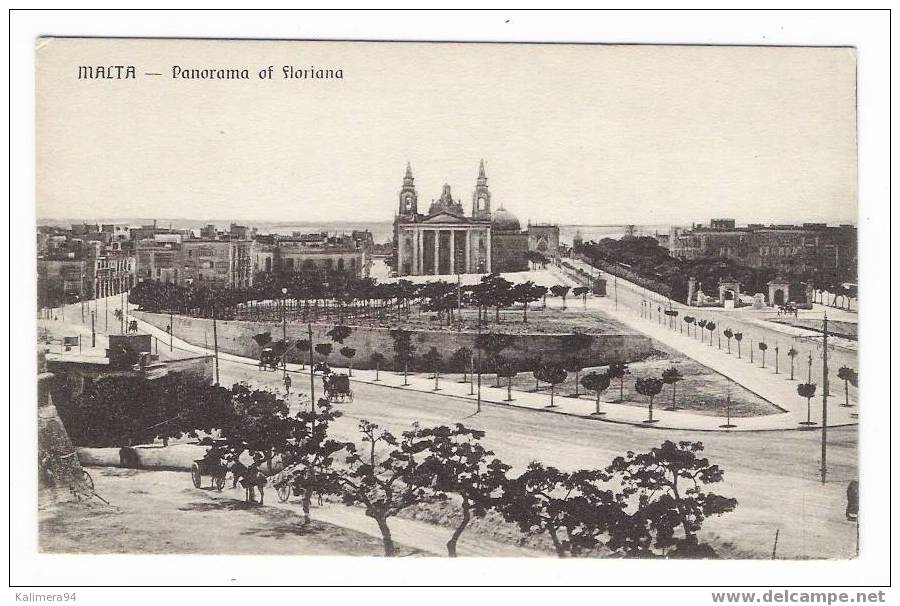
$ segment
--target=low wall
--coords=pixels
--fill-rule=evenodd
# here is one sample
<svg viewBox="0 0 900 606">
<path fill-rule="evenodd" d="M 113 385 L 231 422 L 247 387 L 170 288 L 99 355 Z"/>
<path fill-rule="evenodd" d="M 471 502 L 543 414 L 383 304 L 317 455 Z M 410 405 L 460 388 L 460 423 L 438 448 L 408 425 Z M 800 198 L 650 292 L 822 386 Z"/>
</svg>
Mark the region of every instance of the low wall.
<svg viewBox="0 0 900 606">
<path fill-rule="evenodd" d="M 333 343 L 334 350 L 327 360 L 331 366 L 347 367 L 347 359 L 338 353 L 342 347 L 353 347 L 357 352 L 353 360 L 354 368 L 374 368 L 369 356 L 377 350 L 387 358 L 383 368 L 394 370 L 394 343 L 389 329 L 351 326 L 353 331 L 343 344 Z M 511 336 L 511 345 L 502 351 L 502 356 L 515 364 L 518 371 L 531 370 L 528 360 L 536 356 L 549 363 L 562 363 L 572 355 L 566 348 L 568 334 L 522 334 Z M 634 334 L 595 334 L 588 350 L 583 352 L 588 366 L 598 366 L 616 362 L 629 362 L 648 356 L 653 350 L 650 337 Z M 262 332 L 271 332 L 273 339 L 281 339 L 282 324 L 232 320 L 217 320 L 218 351 L 258 360 L 260 349 L 251 337 Z M 417 331 L 411 336 L 415 349 L 409 370 L 426 370 L 422 357 L 433 346 L 443 355 L 444 371 L 462 371 L 450 365 L 450 358 L 457 349 L 466 347 L 474 351 L 477 334 L 473 332 L 432 331 Z M 212 319 L 174 316 L 174 336 L 194 344 L 213 346 Z M 137 311 L 132 314 L 161 329 L 169 325 L 169 315 Z M 308 338 L 307 324 L 288 324 L 285 333 L 289 342 Z M 332 343 L 326 334 L 334 324 L 312 324 L 313 344 Z M 300 354 L 293 348 L 286 357 L 289 363 L 300 363 Z M 314 354 L 316 362 L 324 360 L 320 355 Z"/>
</svg>

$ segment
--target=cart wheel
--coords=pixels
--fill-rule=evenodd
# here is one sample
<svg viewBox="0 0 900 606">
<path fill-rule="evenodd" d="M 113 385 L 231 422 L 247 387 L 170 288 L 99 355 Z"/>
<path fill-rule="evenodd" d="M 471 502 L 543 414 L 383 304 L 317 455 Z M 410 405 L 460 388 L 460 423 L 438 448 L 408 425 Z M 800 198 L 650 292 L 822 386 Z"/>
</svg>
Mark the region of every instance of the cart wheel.
<svg viewBox="0 0 900 606">
<path fill-rule="evenodd" d="M 82 470 L 82 477 L 84 482 L 89 490 L 94 490 L 94 482 L 92 477 L 86 470 Z"/>
<path fill-rule="evenodd" d="M 277 486 L 277 493 L 278 497 L 281 502 L 287 502 L 291 495 L 291 487 L 289 483 L 285 483 Z"/>
<path fill-rule="evenodd" d="M 200 488 L 201 486 L 202 477 L 199 465 L 197 463 L 193 463 L 191 469 L 191 475 L 193 484 L 195 488 Z"/>
<path fill-rule="evenodd" d="M 222 491 L 225 485 L 225 481 L 226 479 L 224 474 L 217 477 L 216 476 L 215 482 L 215 486 L 218 491 Z"/>
</svg>

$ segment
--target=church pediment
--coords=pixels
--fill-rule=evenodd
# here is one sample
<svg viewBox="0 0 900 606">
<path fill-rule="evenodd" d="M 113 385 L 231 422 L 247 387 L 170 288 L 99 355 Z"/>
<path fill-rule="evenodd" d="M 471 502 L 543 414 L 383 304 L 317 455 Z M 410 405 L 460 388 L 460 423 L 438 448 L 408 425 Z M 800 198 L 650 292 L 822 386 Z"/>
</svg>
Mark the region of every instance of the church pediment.
<svg viewBox="0 0 900 606">
<path fill-rule="evenodd" d="M 440 224 L 454 223 L 467 224 L 471 222 L 468 218 L 462 216 L 458 216 L 448 212 L 442 211 L 426 217 L 422 222 L 425 223 L 442 223 Z"/>
</svg>

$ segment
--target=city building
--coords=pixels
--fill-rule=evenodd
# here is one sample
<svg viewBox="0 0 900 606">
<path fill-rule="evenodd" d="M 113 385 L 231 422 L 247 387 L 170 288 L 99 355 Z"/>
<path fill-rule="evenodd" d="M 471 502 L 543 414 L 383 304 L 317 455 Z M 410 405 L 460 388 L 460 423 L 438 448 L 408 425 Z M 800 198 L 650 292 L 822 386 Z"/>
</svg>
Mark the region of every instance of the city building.
<svg viewBox="0 0 900 606">
<path fill-rule="evenodd" d="M 51 307 L 66 303 L 114 295 L 129 290 L 134 283 L 135 261 L 130 252 L 116 249 L 97 240 L 83 240 L 84 234 L 78 238 L 56 235 L 51 236 L 39 250 L 37 265 L 39 306 Z"/>
<path fill-rule="evenodd" d="M 235 288 L 246 288 L 252 285 L 252 240 L 183 239 L 180 234 L 159 234 L 153 239 L 140 240 L 136 246 L 136 273 L 138 281 L 151 280 L 180 285 L 205 284 Z"/>
<path fill-rule="evenodd" d="M 691 229 L 671 228 L 667 239 L 660 239 L 660 244 L 667 244 L 671 255 L 678 258 L 689 259 L 712 257 L 722 257 L 734 259 L 743 264 L 753 267 L 765 267 L 788 271 L 816 270 L 830 272 L 843 281 L 854 281 L 856 277 L 857 251 L 857 228 L 852 225 L 829 226 L 823 223 L 805 223 L 801 225 L 771 225 L 751 224 L 745 227 L 737 227 L 733 219 L 716 219 L 711 221 L 709 226 L 695 225 Z"/>
<path fill-rule="evenodd" d="M 271 244 L 257 240 L 256 249 L 262 248 L 264 252 L 254 253 L 254 271 L 272 271 L 263 267 L 269 267 L 281 273 L 313 273 L 324 274 L 337 272 L 359 277 L 368 277 L 371 264 L 371 254 L 366 252 L 366 243 L 352 235 L 330 235 L 326 233 L 298 234 L 288 237 L 275 236 Z"/>
<path fill-rule="evenodd" d="M 418 198 L 411 167 L 408 163 L 399 196 L 399 208 L 394 220 L 394 270 L 399 275 L 428 275 L 524 271 L 528 269 L 527 251 L 544 249 L 549 256 L 557 256 L 559 249 L 559 226 L 538 224 L 523 231 L 518 219 L 501 205 L 494 212 L 483 159 L 479 166 L 472 198 L 471 214 L 466 216 L 460 199 L 453 199 L 450 184 L 445 184 L 439 198 L 432 201 L 426 214 L 418 211 Z"/>
</svg>

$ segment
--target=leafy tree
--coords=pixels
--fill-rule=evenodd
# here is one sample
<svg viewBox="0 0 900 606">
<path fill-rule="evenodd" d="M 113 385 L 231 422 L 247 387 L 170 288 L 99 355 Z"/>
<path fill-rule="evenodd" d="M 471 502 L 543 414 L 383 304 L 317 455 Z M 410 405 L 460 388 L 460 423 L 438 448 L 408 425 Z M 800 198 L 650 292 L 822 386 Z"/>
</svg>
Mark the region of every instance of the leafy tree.
<svg viewBox="0 0 900 606">
<path fill-rule="evenodd" d="M 790 359 L 791 371 L 790 380 L 794 381 L 794 369 L 795 359 L 799 354 L 798 350 L 792 347 L 788 350 L 787 354 Z"/>
<path fill-rule="evenodd" d="M 541 357 L 536 355 L 528 357 L 527 364 L 528 368 L 532 369 L 532 374 L 536 382 L 534 392 L 537 393 L 540 388 L 540 376 L 541 374 L 540 369 L 543 364 Z"/>
<path fill-rule="evenodd" d="M 376 373 L 375 381 L 380 381 L 379 375 L 381 366 L 385 361 L 385 356 L 378 351 L 374 351 L 370 356 L 371 363 L 375 365 Z"/>
<path fill-rule="evenodd" d="M 326 332 L 326 335 L 330 337 L 333 342 L 343 344 L 345 339 L 349 337 L 352 333 L 352 329 L 348 326 L 342 325 L 335 325 L 333 328 Z"/>
<path fill-rule="evenodd" d="M 352 376 L 352 367 L 353 359 L 358 351 L 354 348 L 350 347 L 344 347 L 340 349 L 340 354 L 344 357 L 348 359 L 348 372 L 349 376 Z"/>
<path fill-rule="evenodd" d="M 572 289 L 572 295 L 578 297 L 578 296 L 582 297 L 583 301 L 583 306 L 586 310 L 586 300 L 587 296 L 590 292 L 591 288 L 584 286 L 579 286 Z"/>
<path fill-rule="evenodd" d="M 333 345 L 330 343 L 320 343 L 315 346 L 315 351 L 327 361 L 327 359 L 333 351 Z"/>
<path fill-rule="evenodd" d="M 233 418 L 233 423 L 222 428 L 221 436 L 228 441 L 228 446 L 235 461 L 245 449 L 252 456 L 259 455 L 266 464 L 270 476 L 272 472 L 272 464 L 276 455 L 282 454 L 290 434 L 290 422 L 287 416 L 289 411 L 287 403 L 273 392 L 268 390 L 252 389 L 247 383 L 236 383 L 230 391 L 235 414 Z"/>
<path fill-rule="evenodd" d="M 851 384 L 857 387 L 858 377 L 856 371 L 846 366 L 841 366 L 838 372 L 838 377 L 845 382 L 845 407 L 849 407 L 849 389 L 848 385 Z"/>
<path fill-rule="evenodd" d="M 590 351 L 590 347 L 593 342 L 593 336 L 584 333 L 575 332 L 564 337 L 563 346 L 566 351 L 570 354 L 564 366 L 566 370 L 575 373 L 575 389 L 574 398 L 579 396 L 580 373 L 583 369 L 586 363 L 586 358 Z"/>
<path fill-rule="evenodd" d="M 566 308 L 566 298 L 571 288 L 571 287 L 563 285 L 556 285 L 550 287 L 550 292 L 556 297 L 562 297 L 562 309 L 565 310 Z"/>
<path fill-rule="evenodd" d="M 624 402 L 624 378 L 627 374 L 631 374 L 626 363 L 611 363 L 608 368 L 607 373 L 611 379 L 618 379 L 620 384 L 620 395 L 619 402 Z"/>
<path fill-rule="evenodd" d="M 663 383 L 661 379 L 654 377 L 637 378 L 635 385 L 635 390 L 640 394 L 649 398 L 649 404 L 648 408 L 649 416 L 645 423 L 653 423 L 657 421 L 653 418 L 653 398 L 661 392 Z"/>
<path fill-rule="evenodd" d="M 682 319 L 684 323 L 688 325 L 688 336 L 690 336 L 690 327 L 691 325 L 694 321 L 695 320 L 693 316 L 684 315 Z"/>
<path fill-rule="evenodd" d="M 514 363 L 502 357 L 498 357 L 496 361 L 497 367 L 497 375 L 507 379 L 507 397 L 506 401 L 509 402 L 513 400 L 511 394 L 511 383 L 513 378 L 518 374 Z"/>
<path fill-rule="evenodd" d="M 335 480 L 340 488 L 342 500 L 345 505 L 362 504 L 365 508 L 365 515 L 375 520 L 382 535 L 385 556 L 392 557 L 396 555 L 396 550 L 387 520 L 406 508 L 441 496 L 429 488 L 433 479 L 429 473 L 423 471 L 417 457 L 429 447 L 427 441 L 422 439 L 418 428 L 404 432 L 399 439 L 388 431 L 364 419 L 358 425 L 364 447 L 359 450 L 352 442 L 345 446 L 349 453 L 345 461 L 345 466 L 338 470 Z M 382 452 L 377 452 L 380 443 Z"/>
<path fill-rule="evenodd" d="M 734 335 L 734 333 L 730 328 L 726 328 L 723 332 L 723 333 L 726 338 L 727 342 L 727 353 L 729 354 L 731 353 L 730 346 L 731 340 Z"/>
<path fill-rule="evenodd" d="M 392 329 L 390 334 L 394 342 L 395 359 L 398 366 L 403 368 L 404 386 L 408 385 L 408 370 L 409 364 L 412 360 L 415 347 L 411 340 L 412 332 L 402 329 Z"/>
<path fill-rule="evenodd" d="M 622 509 L 614 493 L 602 487 L 610 476 L 601 470 L 580 470 L 569 474 L 554 467 L 545 466 L 539 462 L 532 462 L 522 474 L 508 483 L 498 508 L 506 520 L 516 523 L 523 533 L 531 535 L 548 534 L 559 558 L 577 556 L 600 545 L 599 537 L 615 524 L 618 517 L 622 515 Z"/>
<path fill-rule="evenodd" d="M 499 499 L 499 493 L 507 481 L 506 474 L 510 467 L 493 457 L 494 453 L 486 448 L 479 442 L 486 434 L 482 431 L 468 428 L 458 423 L 451 427 L 442 426 L 420 430 L 418 437 L 428 455 L 420 466 L 419 475 L 425 477 L 428 484 L 441 494 L 456 494 L 461 499 L 461 518 L 447 543 L 449 557 L 457 557 L 457 542 L 473 517 L 483 518 Z"/>
<path fill-rule="evenodd" d="M 610 378 L 608 374 L 604 373 L 590 372 L 582 378 L 581 383 L 587 390 L 596 392 L 596 409 L 593 414 L 598 416 L 605 413 L 600 412 L 600 394 L 608 388 L 610 384 Z"/>
<path fill-rule="evenodd" d="M 529 303 L 540 300 L 542 295 L 541 289 L 537 288 L 531 280 L 526 282 L 517 284 L 513 286 L 510 296 L 513 301 L 523 304 L 523 323 L 527 323 L 527 312 Z"/>
<path fill-rule="evenodd" d="M 738 332 L 734 333 L 734 338 L 737 344 L 738 352 L 738 356 L 740 360 L 741 357 L 741 342 L 743 338 L 743 334 L 741 332 Z"/>
<path fill-rule="evenodd" d="M 286 480 L 291 483 L 294 495 L 302 495 L 302 507 L 305 525 L 310 524 L 310 507 L 312 494 L 340 494 L 340 489 L 337 474 L 333 467 L 336 455 L 346 447 L 344 443 L 328 438 L 329 425 L 342 415 L 334 409 L 327 398 L 320 398 L 317 409 L 307 411 L 301 410 L 290 425 L 290 433 L 284 455 L 284 461 L 291 466 Z"/>
<path fill-rule="evenodd" d="M 442 360 L 442 356 L 436 347 L 431 347 L 427 353 L 423 356 L 423 360 L 427 366 L 433 371 L 433 376 L 435 383 L 434 391 L 439 391 L 439 381 L 440 367 Z"/>
<path fill-rule="evenodd" d="M 253 339 L 260 348 L 263 348 L 272 341 L 271 332 L 266 332 L 260 333 L 253 336 Z"/>
<path fill-rule="evenodd" d="M 507 348 L 511 342 L 511 335 L 507 334 L 490 332 L 477 335 L 475 342 L 475 347 L 484 353 L 488 360 L 493 364 L 496 370 L 496 361 L 503 349 Z M 496 386 L 499 386 L 500 378 L 499 373 L 496 377 Z"/>
<path fill-rule="evenodd" d="M 539 368 L 539 374 L 534 375 L 540 380 L 551 385 L 551 395 L 550 404 L 546 407 L 551 408 L 557 407 L 554 402 L 555 392 L 555 386 L 565 381 L 568 375 L 567 371 L 561 366 L 554 364 L 548 364 Z"/>
<path fill-rule="evenodd" d="M 305 369 L 306 356 L 310 355 L 311 342 L 307 339 L 298 339 L 295 343 L 295 347 L 300 355 L 301 369 Z"/>
<path fill-rule="evenodd" d="M 684 377 L 676 367 L 672 366 L 663 371 L 662 378 L 663 383 L 668 384 L 672 386 L 672 404 L 670 410 L 676 410 L 676 384 L 684 379 Z"/>
<path fill-rule="evenodd" d="M 761 341 L 759 342 L 758 343 L 758 348 L 761 352 L 762 356 L 762 368 L 765 368 L 765 354 L 768 347 L 766 343 Z"/>
<path fill-rule="evenodd" d="M 607 547 L 626 556 L 647 555 L 654 549 L 666 550 L 675 547 L 672 557 L 694 557 L 714 554 L 709 546 L 700 545 L 697 536 L 706 518 L 733 511 L 737 505 L 736 499 L 721 496 L 706 489 L 707 485 L 722 482 L 724 471 L 701 455 L 704 445 L 700 442 L 681 441 L 677 443 L 667 440 L 660 446 L 640 455 L 630 452 L 624 457 L 616 457 L 606 471 L 621 483 L 624 497 L 630 501 L 626 511 L 632 512 L 621 526 L 614 526 Z M 680 527 L 682 537 L 675 536 Z"/>
<path fill-rule="evenodd" d="M 706 328 L 709 332 L 709 346 L 712 347 L 712 341 L 713 333 L 716 329 L 716 323 L 711 321 L 706 323 Z M 719 341 L 719 349 L 721 349 L 720 344 L 720 338 Z"/>
<path fill-rule="evenodd" d="M 463 383 L 468 383 L 468 371 L 470 370 L 472 363 L 472 357 L 473 353 L 468 347 L 459 347 L 453 354 L 450 360 L 454 367 L 461 367 L 463 370 Z"/>
<path fill-rule="evenodd" d="M 807 399 L 807 421 L 803 424 L 810 425 L 814 423 L 811 420 L 811 399 L 815 396 L 816 390 L 816 384 L 811 383 L 797 384 L 797 394 Z"/>
<path fill-rule="evenodd" d="M 696 324 L 701 330 L 699 335 L 700 337 L 701 343 L 703 342 L 703 338 L 705 333 L 704 331 L 707 324 L 707 320 L 699 320 Z"/>
</svg>

